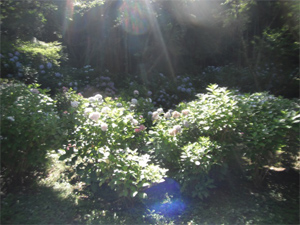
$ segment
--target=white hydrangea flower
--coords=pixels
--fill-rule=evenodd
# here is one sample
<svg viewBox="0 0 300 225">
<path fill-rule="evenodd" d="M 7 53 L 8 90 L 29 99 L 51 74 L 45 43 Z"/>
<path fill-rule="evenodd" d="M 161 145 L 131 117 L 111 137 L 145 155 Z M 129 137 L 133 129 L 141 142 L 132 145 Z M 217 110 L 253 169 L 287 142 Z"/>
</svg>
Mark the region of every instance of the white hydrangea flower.
<svg viewBox="0 0 300 225">
<path fill-rule="evenodd" d="M 101 111 L 103 113 L 107 113 L 112 110 L 108 107 L 103 107 Z"/>
<path fill-rule="evenodd" d="M 172 117 L 175 118 L 179 118 L 181 115 L 178 111 L 174 111 L 172 114 Z"/>
<path fill-rule="evenodd" d="M 100 113 L 98 112 L 92 112 L 89 116 L 89 118 L 97 122 L 98 121 L 100 117 Z"/>
<path fill-rule="evenodd" d="M 159 118 L 159 113 L 157 112 L 153 112 L 152 115 L 152 120 L 158 120 Z"/>
<path fill-rule="evenodd" d="M 13 116 L 9 116 L 8 118 L 7 116 L 7 119 L 13 122 L 15 121 L 14 117 Z"/>
<path fill-rule="evenodd" d="M 79 104 L 79 102 L 77 101 L 71 101 L 71 106 L 75 108 L 77 108 Z"/>
<path fill-rule="evenodd" d="M 185 115 L 187 115 L 191 112 L 187 109 L 183 109 L 185 110 L 182 110 L 182 114 Z"/>
<path fill-rule="evenodd" d="M 170 131 L 169 129 L 169 134 L 172 136 L 174 136 L 179 133 L 180 133 L 182 129 L 180 125 L 175 125 Z"/>
<path fill-rule="evenodd" d="M 137 126 L 138 125 L 138 121 L 135 119 L 132 120 L 133 125 Z"/>
<path fill-rule="evenodd" d="M 30 89 L 31 93 L 38 94 L 40 93 L 38 89 L 31 89 L 31 91 Z"/>
<path fill-rule="evenodd" d="M 167 119 L 171 118 L 171 112 L 169 111 L 166 113 L 165 113 L 164 117 Z"/>
<path fill-rule="evenodd" d="M 103 99 L 103 98 L 101 94 L 97 94 L 93 97 L 99 101 L 102 101 Z"/>
<path fill-rule="evenodd" d="M 101 130 L 103 131 L 107 131 L 108 127 L 108 124 L 104 123 L 102 123 L 101 126 Z"/>
<path fill-rule="evenodd" d="M 163 109 L 162 108 L 158 108 L 160 109 L 157 109 L 158 114 L 160 114 L 164 113 Z"/>
<path fill-rule="evenodd" d="M 91 108 L 85 108 L 84 113 L 85 117 L 86 116 L 94 110 Z"/>
<path fill-rule="evenodd" d="M 189 128 L 187 127 L 189 127 L 189 122 L 187 121 L 183 121 L 184 128 L 185 127 Z"/>
<path fill-rule="evenodd" d="M 134 90 L 133 94 L 134 92 L 134 95 L 139 95 L 139 91 L 138 90 Z"/>
<path fill-rule="evenodd" d="M 87 99 L 91 102 L 94 102 L 98 100 L 94 97 L 90 97 Z"/>
<path fill-rule="evenodd" d="M 138 100 L 136 99 L 132 99 L 131 102 L 133 105 L 137 105 L 138 104 Z"/>
</svg>

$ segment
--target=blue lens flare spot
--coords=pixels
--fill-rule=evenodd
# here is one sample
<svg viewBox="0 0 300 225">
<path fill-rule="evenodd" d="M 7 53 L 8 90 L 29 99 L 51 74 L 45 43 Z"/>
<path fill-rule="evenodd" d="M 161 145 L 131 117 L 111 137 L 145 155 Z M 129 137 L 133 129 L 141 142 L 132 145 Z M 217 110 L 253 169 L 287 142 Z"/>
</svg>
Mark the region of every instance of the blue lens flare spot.
<svg viewBox="0 0 300 225">
<path fill-rule="evenodd" d="M 146 192 L 148 196 L 148 200 L 145 202 L 147 207 L 150 211 L 150 212 L 154 212 L 160 214 L 164 216 L 170 217 L 180 215 L 183 213 L 186 208 L 186 204 L 185 203 L 182 199 L 180 189 L 180 185 L 174 180 L 168 177 L 165 181 L 159 184 L 153 186 L 146 190 Z"/>
</svg>

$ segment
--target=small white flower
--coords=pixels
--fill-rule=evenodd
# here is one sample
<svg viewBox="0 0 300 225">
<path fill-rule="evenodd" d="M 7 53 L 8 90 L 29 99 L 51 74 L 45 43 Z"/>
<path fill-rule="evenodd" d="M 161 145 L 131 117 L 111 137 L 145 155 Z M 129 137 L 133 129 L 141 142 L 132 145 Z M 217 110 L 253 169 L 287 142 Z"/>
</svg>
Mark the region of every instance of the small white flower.
<svg viewBox="0 0 300 225">
<path fill-rule="evenodd" d="M 151 98 L 147 98 L 146 101 L 147 102 L 151 103 L 152 101 L 152 99 Z"/>
<path fill-rule="evenodd" d="M 189 127 L 189 122 L 187 121 L 183 121 L 184 128 L 185 127 L 189 128 L 187 127 Z"/>
<path fill-rule="evenodd" d="M 137 126 L 138 125 L 138 121 L 135 119 L 132 120 L 133 125 Z"/>
<path fill-rule="evenodd" d="M 138 100 L 136 99 L 132 99 L 131 102 L 133 105 L 137 105 L 138 104 Z"/>
<path fill-rule="evenodd" d="M 84 113 L 85 117 L 86 116 L 94 110 L 91 108 L 85 108 Z"/>
<path fill-rule="evenodd" d="M 97 94 L 93 97 L 96 99 L 101 102 L 102 102 L 103 98 L 102 95 L 98 94 Z"/>
<path fill-rule="evenodd" d="M 183 109 L 185 110 L 182 110 L 182 114 L 185 115 L 187 115 L 191 112 L 187 109 Z"/>
<path fill-rule="evenodd" d="M 178 111 L 174 111 L 172 114 L 172 117 L 175 118 L 179 118 L 181 115 Z"/>
<path fill-rule="evenodd" d="M 200 162 L 199 161 L 195 161 L 195 165 L 198 165 L 196 166 L 200 165 Z"/>
<path fill-rule="evenodd" d="M 169 111 L 166 113 L 165 113 L 164 117 L 167 119 L 171 118 L 171 112 Z"/>
<path fill-rule="evenodd" d="M 170 131 L 169 129 L 169 134 L 172 136 L 174 136 L 179 133 L 180 133 L 182 128 L 181 127 L 180 125 L 175 125 Z"/>
<path fill-rule="evenodd" d="M 7 119 L 13 122 L 15 121 L 14 117 L 13 116 L 9 116 L 8 118 L 7 116 Z"/>
<path fill-rule="evenodd" d="M 152 120 L 158 120 L 159 118 L 159 113 L 157 112 L 153 112 L 152 115 Z"/>
<path fill-rule="evenodd" d="M 176 125 L 173 127 L 177 132 L 181 132 L 182 129 L 180 125 Z"/>
<path fill-rule="evenodd" d="M 90 97 L 87 99 L 91 102 L 94 102 L 98 100 L 94 97 Z"/>
<path fill-rule="evenodd" d="M 77 101 L 71 101 L 71 106 L 75 108 L 77 108 L 79 104 L 79 102 Z"/>
<path fill-rule="evenodd" d="M 101 111 L 103 113 L 107 113 L 112 110 L 108 107 L 103 107 Z"/>
<path fill-rule="evenodd" d="M 122 103 L 117 103 L 116 106 L 118 107 L 122 107 Z"/>
<path fill-rule="evenodd" d="M 163 109 L 162 108 L 158 108 L 160 109 L 157 109 L 157 113 L 160 114 L 164 113 Z"/>
<path fill-rule="evenodd" d="M 31 91 L 30 89 L 31 93 L 38 94 L 40 93 L 38 89 L 31 89 Z"/>
<path fill-rule="evenodd" d="M 133 121 L 131 120 L 133 120 L 133 116 L 132 115 L 128 115 L 124 118 L 127 120 Z"/>
<path fill-rule="evenodd" d="M 98 121 L 100 117 L 100 113 L 98 112 L 92 112 L 89 116 L 89 118 L 97 122 Z"/>
<path fill-rule="evenodd" d="M 108 127 L 108 124 L 104 123 L 102 123 L 101 126 L 101 130 L 103 131 L 107 131 Z"/>
<path fill-rule="evenodd" d="M 134 90 L 133 94 L 134 92 L 134 95 L 139 95 L 139 91 L 138 90 Z"/>
</svg>

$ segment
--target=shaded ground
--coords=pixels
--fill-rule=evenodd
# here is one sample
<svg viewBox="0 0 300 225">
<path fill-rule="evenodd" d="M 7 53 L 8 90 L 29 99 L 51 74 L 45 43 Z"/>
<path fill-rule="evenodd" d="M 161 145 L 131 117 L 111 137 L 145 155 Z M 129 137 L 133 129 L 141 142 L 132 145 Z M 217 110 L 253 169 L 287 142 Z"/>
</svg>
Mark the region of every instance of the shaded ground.
<svg viewBox="0 0 300 225">
<path fill-rule="evenodd" d="M 186 198 L 180 194 L 178 184 L 172 180 L 168 180 L 163 184 L 148 191 L 149 199 L 141 203 L 124 201 L 116 202 L 111 202 L 101 199 L 90 199 L 83 195 L 75 195 L 71 185 L 64 183 L 63 179 L 58 180 L 50 186 L 38 184 L 24 190 L 16 190 L 12 193 L 2 196 L 1 203 L 1 224 L 299 224 L 299 173 L 293 170 L 278 172 L 271 171 L 264 185 L 261 189 L 254 188 L 252 184 L 246 181 L 236 181 L 230 185 L 226 182 L 220 184 L 218 188 L 212 190 L 210 197 L 203 201 Z"/>
</svg>

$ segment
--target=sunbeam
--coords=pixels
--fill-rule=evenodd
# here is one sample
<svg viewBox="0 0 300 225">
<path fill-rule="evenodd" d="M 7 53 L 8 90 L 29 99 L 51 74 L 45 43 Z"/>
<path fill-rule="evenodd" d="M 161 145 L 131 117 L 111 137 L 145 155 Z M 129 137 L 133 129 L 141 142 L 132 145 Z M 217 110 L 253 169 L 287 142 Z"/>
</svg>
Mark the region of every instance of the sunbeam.
<svg viewBox="0 0 300 225">
<path fill-rule="evenodd" d="M 155 15 L 153 8 L 149 2 L 148 0 L 144 0 L 148 14 L 148 20 L 149 20 L 155 36 L 158 40 L 159 45 L 160 45 L 166 60 L 168 65 L 168 67 L 173 78 L 174 77 L 175 77 L 174 69 L 168 52 L 162 33 Z"/>
<path fill-rule="evenodd" d="M 74 4 L 73 0 L 67 0 L 66 3 L 65 14 L 65 18 L 63 22 L 63 25 L 62 34 L 65 35 L 67 31 L 69 26 L 70 26 L 70 21 L 72 20 L 74 13 Z"/>
</svg>

